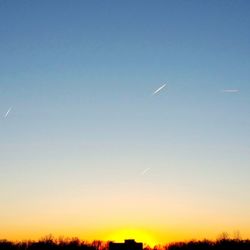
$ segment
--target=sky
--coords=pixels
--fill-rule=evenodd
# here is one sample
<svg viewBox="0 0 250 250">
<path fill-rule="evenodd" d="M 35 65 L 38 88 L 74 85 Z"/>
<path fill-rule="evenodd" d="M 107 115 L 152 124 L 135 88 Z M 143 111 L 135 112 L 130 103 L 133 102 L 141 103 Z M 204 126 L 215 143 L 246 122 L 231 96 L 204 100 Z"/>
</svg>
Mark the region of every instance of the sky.
<svg viewBox="0 0 250 250">
<path fill-rule="evenodd" d="M 150 244 L 181 240 L 215 238 L 222 232 L 227 232 L 231 235 L 238 231 L 244 237 L 250 237 L 250 167 L 250 2 L 246 0 L 196 1 L 192 0 L 148 1 L 43 0 L 38 1 L 24 0 L 0 0 L 0 233 L 0 237 L 13 240 L 36 239 L 50 233 L 56 236 L 77 236 L 83 239 L 120 240 L 126 237 L 132 237 Z M 153 94 L 163 83 L 167 85 L 157 93 Z"/>
</svg>

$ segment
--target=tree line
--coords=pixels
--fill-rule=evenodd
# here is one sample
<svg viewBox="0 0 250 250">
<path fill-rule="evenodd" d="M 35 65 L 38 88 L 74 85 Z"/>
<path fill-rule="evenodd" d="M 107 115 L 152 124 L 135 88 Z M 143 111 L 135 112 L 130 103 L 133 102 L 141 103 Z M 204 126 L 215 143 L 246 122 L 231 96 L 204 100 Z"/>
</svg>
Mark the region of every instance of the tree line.
<svg viewBox="0 0 250 250">
<path fill-rule="evenodd" d="M 51 236 L 47 236 L 37 241 L 22 241 L 16 242 L 5 240 L 0 240 L 0 250 L 108 250 L 109 242 L 105 242 L 97 240 L 90 243 L 76 238 L 62 238 L 56 239 Z M 198 241 L 193 240 L 185 242 L 176 242 L 167 244 L 163 246 L 159 245 L 152 248 L 148 246 L 144 245 L 144 250 L 250 250 L 250 240 L 234 239 L 224 237 L 215 241 L 206 240 Z M 132 248 L 128 250 L 133 250 Z"/>
</svg>

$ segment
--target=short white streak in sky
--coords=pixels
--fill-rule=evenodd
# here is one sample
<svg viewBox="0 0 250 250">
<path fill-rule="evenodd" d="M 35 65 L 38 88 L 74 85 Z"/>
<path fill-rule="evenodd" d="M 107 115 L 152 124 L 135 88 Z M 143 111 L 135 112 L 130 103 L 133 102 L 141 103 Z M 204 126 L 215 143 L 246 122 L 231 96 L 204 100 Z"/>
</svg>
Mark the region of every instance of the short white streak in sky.
<svg viewBox="0 0 250 250">
<path fill-rule="evenodd" d="M 11 111 L 12 109 L 12 108 L 11 106 L 5 114 L 4 117 L 7 118 L 7 117 Z"/>
<path fill-rule="evenodd" d="M 222 92 L 227 93 L 238 93 L 239 91 L 239 89 L 223 89 Z"/>
<path fill-rule="evenodd" d="M 154 95 L 163 89 L 166 85 L 167 84 L 163 84 L 163 85 L 153 92 L 153 96 Z"/>
<path fill-rule="evenodd" d="M 144 169 L 141 173 L 141 175 L 145 175 L 151 168 L 148 168 Z"/>
</svg>

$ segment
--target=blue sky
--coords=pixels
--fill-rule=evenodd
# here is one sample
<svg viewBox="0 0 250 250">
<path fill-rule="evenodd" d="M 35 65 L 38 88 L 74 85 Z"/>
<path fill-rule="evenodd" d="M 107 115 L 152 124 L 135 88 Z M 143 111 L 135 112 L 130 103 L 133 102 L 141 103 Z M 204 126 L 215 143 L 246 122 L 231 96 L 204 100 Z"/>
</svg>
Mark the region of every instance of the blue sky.
<svg viewBox="0 0 250 250">
<path fill-rule="evenodd" d="M 166 197 L 175 195 L 186 200 L 185 190 L 189 190 L 191 207 L 203 202 L 205 195 L 208 202 L 217 204 L 218 219 L 228 206 L 237 203 L 239 213 L 230 225 L 221 224 L 217 231 L 238 229 L 249 234 L 242 218 L 249 218 L 250 205 L 247 191 L 250 187 L 248 179 L 250 158 L 250 60 L 250 1 L 58 1 L 1 1 L 0 3 L 0 110 L 1 114 L 0 125 L 0 179 L 0 197 L 5 200 L 2 217 L 10 216 L 9 207 L 21 204 L 21 198 L 28 201 L 31 209 L 37 196 L 50 198 L 59 194 L 64 198 L 82 188 L 83 183 L 97 201 L 102 195 L 97 191 L 107 187 L 106 196 L 111 198 L 113 190 L 128 187 L 126 195 L 133 194 L 134 189 L 147 190 L 151 190 L 165 206 Z M 156 95 L 151 94 L 165 82 L 168 86 Z M 238 89 L 238 93 L 224 93 L 222 89 Z M 145 168 L 151 168 L 143 177 L 139 175 Z M 226 212 L 229 219 L 235 208 Z M 11 111 L 5 119 L 4 115 L 11 106 Z M 84 199 L 85 193 L 76 193 Z M 164 229 L 169 226 L 164 222 Z M 134 216 L 140 216 L 136 211 Z"/>
</svg>

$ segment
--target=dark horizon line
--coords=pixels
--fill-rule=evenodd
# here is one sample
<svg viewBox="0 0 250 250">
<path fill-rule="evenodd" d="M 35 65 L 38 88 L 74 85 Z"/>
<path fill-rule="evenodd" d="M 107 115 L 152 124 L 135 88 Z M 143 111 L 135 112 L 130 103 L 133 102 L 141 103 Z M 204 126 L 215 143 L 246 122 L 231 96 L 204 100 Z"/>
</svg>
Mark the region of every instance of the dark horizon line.
<svg viewBox="0 0 250 250">
<path fill-rule="evenodd" d="M 39 243 L 49 243 L 58 245 L 62 243 L 66 244 L 75 243 L 87 246 L 102 246 L 111 242 L 117 242 L 119 241 L 111 240 L 88 240 L 82 239 L 78 237 L 71 237 L 63 236 L 55 237 L 52 235 L 46 235 L 37 240 L 33 239 L 17 240 L 10 240 L 6 238 L 0 238 L 0 246 L 5 243 L 16 244 L 20 244 L 24 243 L 28 244 Z M 180 241 L 170 241 L 167 243 L 162 243 L 164 244 L 159 243 L 153 246 L 153 247 L 160 246 L 164 247 L 164 246 L 176 244 L 180 244 L 198 243 L 205 242 L 209 243 L 214 244 L 222 242 L 241 242 L 248 243 L 250 247 L 250 238 L 232 237 L 234 238 L 232 238 L 227 235 L 223 235 L 213 240 L 205 238 L 203 239 L 179 240 Z M 122 243 L 126 241 L 127 240 L 133 240 L 137 242 L 135 238 L 124 238 L 123 242 L 120 243 Z M 142 243 L 147 247 L 149 247 L 149 244 L 145 242 L 139 242 L 137 243 Z"/>
</svg>

